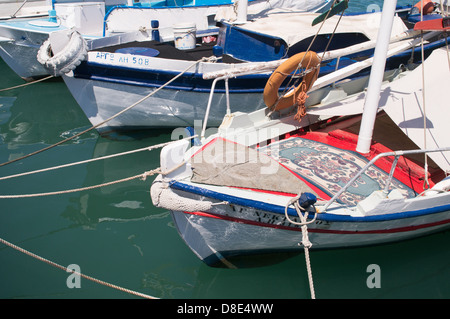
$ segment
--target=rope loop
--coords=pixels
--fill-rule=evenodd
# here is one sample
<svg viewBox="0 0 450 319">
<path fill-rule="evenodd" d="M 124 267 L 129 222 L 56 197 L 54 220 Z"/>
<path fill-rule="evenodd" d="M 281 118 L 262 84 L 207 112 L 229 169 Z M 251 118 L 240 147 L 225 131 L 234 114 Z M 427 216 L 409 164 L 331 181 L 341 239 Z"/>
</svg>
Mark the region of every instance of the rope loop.
<svg viewBox="0 0 450 319">
<path fill-rule="evenodd" d="M 285 215 L 288 221 L 293 224 L 302 226 L 305 225 L 313 223 L 316 220 L 317 216 L 317 212 L 316 210 L 313 219 L 309 221 L 307 221 L 307 217 L 309 212 L 302 208 L 298 202 L 302 193 L 299 193 L 297 196 L 289 200 L 285 207 Z M 300 223 L 292 220 L 289 217 L 288 213 L 288 209 L 290 205 L 293 205 L 301 221 Z"/>
<path fill-rule="evenodd" d="M 305 259 L 308 275 L 309 284 L 310 286 L 311 298 L 315 300 L 315 294 L 313 280 L 312 271 L 309 254 L 309 249 L 313 246 L 309 239 L 307 225 L 315 221 L 317 216 L 317 211 L 315 211 L 314 217 L 311 221 L 307 221 L 307 217 L 309 212 L 301 207 L 298 201 L 303 193 L 299 193 L 297 196 L 288 201 L 285 207 L 285 214 L 287 219 L 292 223 L 297 225 L 301 225 L 302 235 L 302 239 L 301 244 L 304 247 Z M 301 222 L 300 223 L 292 221 L 288 216 L 287 210 L 290 205 L 294 205 Z"/>
</svg>

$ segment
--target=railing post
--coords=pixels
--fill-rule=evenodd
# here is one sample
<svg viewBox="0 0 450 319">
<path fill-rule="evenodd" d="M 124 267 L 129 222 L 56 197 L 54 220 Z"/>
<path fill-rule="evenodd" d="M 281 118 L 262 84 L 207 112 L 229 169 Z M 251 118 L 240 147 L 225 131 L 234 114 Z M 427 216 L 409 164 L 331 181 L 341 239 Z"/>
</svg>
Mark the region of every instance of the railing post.
<svg viewBox="0 0 450 319">
<path fill-rule="evenodd" d="M 391 184 L 394 172 L 398 162 L 399 156 L 398 154 L 397 157 L 396 155 L 392 164 L 388 180 L 385 186 L 384 192 L 387 196 L 388 192 L 389 186 Z"/>
<path fill-rule="evenodd" d="M 215 79 L 214 79 L 212 84 L 208 101 L 208 103 L 205 114 L 203 126 L 202 131 L 200 137 L 202 143 L 205 137 L 205 133 L 210 109 L 213 96 L 214 92 L 215 86 L 218 80 L 222 79 L 221 78 L 217 78 Z"/>
</svg>

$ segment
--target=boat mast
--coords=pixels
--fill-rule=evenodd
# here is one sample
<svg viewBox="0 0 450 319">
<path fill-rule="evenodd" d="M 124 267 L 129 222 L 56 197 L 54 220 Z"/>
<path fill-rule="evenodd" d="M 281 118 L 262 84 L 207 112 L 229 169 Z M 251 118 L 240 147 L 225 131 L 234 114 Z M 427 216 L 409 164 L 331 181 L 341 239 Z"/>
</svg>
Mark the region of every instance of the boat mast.
<svg viewBox="0 0 450 319">
<path fill-rule="evenodd" d="M 395 12 L 397 0 L 385 0 L 383 4 L 382 14 L 377 39 L 377 43 L 375 50 L 373 64 L 371 70 L 366 98 L 356 151 L 364 154 L 369 153 L 373 133 L 374 123 L 378 109 L 381 87 L 383 79 L 386 60 Z"/>
<path fill-rule="evenodd" d="M 248 4 L 248 0 L 237 0 L 237 3 L 235 3 L 236 7 L 237 15 L 236 19 L 235 24 L 243 24 L 247 22 L 247 14 Z"/>
</svg>

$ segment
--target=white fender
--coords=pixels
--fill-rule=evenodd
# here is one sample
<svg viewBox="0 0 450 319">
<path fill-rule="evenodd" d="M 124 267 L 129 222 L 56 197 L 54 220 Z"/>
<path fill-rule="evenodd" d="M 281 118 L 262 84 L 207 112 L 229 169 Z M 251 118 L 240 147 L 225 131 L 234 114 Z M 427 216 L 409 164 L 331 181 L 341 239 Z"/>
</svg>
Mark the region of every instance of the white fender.
<svg viewBox="0 0 450 319">
<path fill-rule="evenodd" d="M 203 201 L 183 197 L 179 195 L 172 191 L 166 182 L 164 182 L 162 176 L 158 175 L 155 179 L 150 189 L 151 196 L 152 202 L 155 207 L 159 207 L 167 209 L 173 211 L 185 211 L 190 212 L 203 211 L 207 211 L 211 209 L 214 203 L 205 200 Z"/>
<path fill-rule="evenodd" d="M 429 196 L 450 191 L 450 176 L 448 176 L 441 181 L 437 183 L 430 189 L 425 192 L 424 193 L 425 196 Z"/>
<path fill-rule="evenodd" d="M 48 70 L 54 75 L 57 76 L 67 73 L 75 69 L 82 61 L 86 59 L 88 50 L 86 42 L 79 32 L 71 30 L 67 44 L 58 52 L 56 54 L 53 52 L 50 39 L 46 40 L 40 48 L 37 55 L 37 60 Z"/>
</svg>

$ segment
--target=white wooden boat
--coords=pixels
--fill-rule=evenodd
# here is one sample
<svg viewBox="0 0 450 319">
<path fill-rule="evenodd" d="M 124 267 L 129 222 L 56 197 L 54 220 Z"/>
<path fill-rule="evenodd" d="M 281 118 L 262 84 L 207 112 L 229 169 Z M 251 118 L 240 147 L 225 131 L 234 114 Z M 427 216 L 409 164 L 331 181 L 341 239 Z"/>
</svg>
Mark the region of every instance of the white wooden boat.
<svg viewBox="0 0 450 319">
<path fill-rule="evenodd" d="M 295 117 L 297 105 L 275 112 L 265 109 L 250 113 L 238 112 L 227 114 L 217 132 L 208 132 L 205 126 L 197 128 L 198 138 L 191 141 L 181 140 L 163 148 L 161 152 L 161 174 L 155 180 L 151 188 L 151 195 L 154 205 L 170 210 L 180 235 L 196 255 L 208 265 L 222 264 L 233 268 L 234 258 L 266 253 L 299 252 L 308 249 L 340 248 L 387 243 L 424 235 L 450 228 L 450 149 L 448 139 L 448 102 L 444 94 L 450 87 L 450 59 L 448 47 L 436 49 L 421 66 L 395 74 L 383 74 L 389 35 L 389 14 L 392 10 L 383 16 L 384 25 L 376 50 L 369 82 L 362 79 L 338 82 L 324 96 L 320 91 L 326 79 L 319 78 L 308 93 L 312 99 L 320 102 L 306 107 L 306 114 L 299 122 Z M 345 70 L 332 75 L 344 80 Z M 385 6 L 392 8 L 392 1 L 385 1 Z M 440 30 L 450 29 L 446 19 L 447 27 L 440 25 Z"/>
<path fill-rule="evenodd" d="M 202 43 L 202 35 L 198 34 L 198 44 L 192 50 L 181 50 L 176 48 L 173 42 L 135 42 L 125 45 L 107 46 L 90 51 L 86 60 L 71 72 L 62 75 L 68 88 L 88 118 L 100 133 L 123 130 L 132 130 L 193 125 L 195 120 L 200 120 L 204 117 L 213 79 L 207 78 L 207 74 L 225 70 L 232 73 L 234 69 L 250 68 L 265 62 L 281 63 L 283 59 L 305 49 L 319 28 L 319 24 L 311 28 L 311 22 L 318 17 L 319 13 L 295 13 L 278 10 L 273 10 L 265 16 L 240 25 L 222 24 L 217 41 L 212 43 Z M 376 42 L 378 23 L 381 13 L 343 16 L 331 43 L 330 50 L 338 50 L 364 43 L 366 55 L 373 54 L 373 48 Z M 254 111 L 264 106 L 261 97 L 265 83 L 269 77 L 271 71 L 229 79 L 229 99 L 233 109 L 248 112 Z M 219 82 L 215 88 L 214 99 L 220 101 L 212 110 L 208 120 L 208 125 L 219 125 L 227 108 L 224 82 Z M 321 30 L 315 43 L 319 44 L 316 50 L 324 50 L 340 17 L 334 15 Z M 396 16 L 392 33 L 393 38 L 407 38 L 412 36 L 401 19 Z M 214 58 L 215 43 L 224 51 L 219 60 L 200 60 L 204 58 Z M 392 60 L 395 68 L 409 60 L 411 52 L 403 55 L 401 60 Z M 339 66 L 358 61 L 350 58 L 341 58 Z M 357 48 L 355 55 L 362 54 L 364 46 Z M 329 71 L 335 71 L 336 65 L 328 66 Z M 320 76 L 326 74 L 324 65 Z M 138 103 L 131 108 L 127 109 L 133 103 Z M 332 60 L 327 57 L 325 64 Z M 119 112 L 126 112 L 116 117 Z M 349 55 L 340 51 L 342 55 Z"/>
<path fill-rule="evenodd" d="M 197 24 L 199 29 L 214 28 L 214 18 L 217 11 L 235 7 L 231 0 L 201 0 L 189 2 L 185 2 L 180 6 L 173 1 L 148 1 L 136 2 L 129 0 L 70 1 L 66 0 L 52 0 L 52 6 L 47 17 L 12 19 L 0 21 L 0 56 L 16 74 L 27 80 L 47 76 L 53 73 L 37 61 L 38 51 L 53 32 L 76 31 L 86 40 L 102 39 L 113 37 L 109 41 L 121 42 L 133 40 L 151 39 L 152 21 L 158 21 L 159 29 L 172 28 L 173 23 L 193 22 Z M 276 7 L 285 3 L 295 7 L 303 4 L 312 9 L 318 9 L 327 4 L 328 0 L 311 1 L 311 5 L 305 4 L 306 0 L 293 3 L 286 0 L 249 0 L 248 10 L 256 14 L 272 6 Z M 76 49 L 84 51 L 93 48 L 90 44 L 85 48 L 79 44 Z M 84 57 L 86 52 L 82 52 L 78 54 L 81 61 Z M 68 46 L 67 50 L 76 51 Z M 72 67 L 78 65 L 79 61 Z"/>
</svg>

